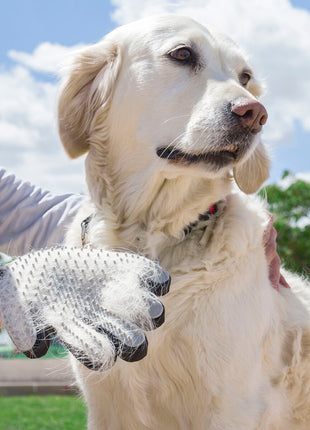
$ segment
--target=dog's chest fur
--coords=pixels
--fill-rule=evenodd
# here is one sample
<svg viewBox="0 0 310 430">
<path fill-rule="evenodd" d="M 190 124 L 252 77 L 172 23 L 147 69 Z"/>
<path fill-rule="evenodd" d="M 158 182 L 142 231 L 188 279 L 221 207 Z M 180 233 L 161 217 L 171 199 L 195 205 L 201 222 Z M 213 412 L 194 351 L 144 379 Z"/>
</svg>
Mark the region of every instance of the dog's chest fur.
<svg viewBox="0 0 310 430">
<path fill-rule="evenodd" d="M 270 287 L 262 242 L 264 219 L 257 216 L 257 202 L 254 211 L 249 204 L 246 210 L 240 196 L 233 196 L 224 210 L 218 214 L 213 224 L 202 230 L 193 231 L 178 243 L 173 243 L 160 250 L 156 256 L 172 276 L 171 292 L 163 299 L 166 310 L 166 320 L 164 325 L 149 335 L 149 353 L 143 361 L 133 364 L 119 362 L 98 386 L 88 375 L 82 385 L 88 403 L 97 403 L 90 411 L 90 428 L 129 429 L 225 429 L 244 429 L 259 428 L 261 418 L 269 407 L 271 395 L 278 404 L 284 402 L 281 390 L 277 391 L 271 386 L 272 366 L 263 366 L 261 362 L 277 360 L 280 345 L 272 336 L 266 341 L 268 331 L 281 323 L 272 317 L 272 296 L 277 293 Z M 229 226 L 232 222 L 235 227 L 232 231 Z M 264 306 L 264 318 L 260 317 Z M 91 428 L 92 421 L 96 424 Z M 97 426 L 102 421 L 102 427 Z"/>
</svg>

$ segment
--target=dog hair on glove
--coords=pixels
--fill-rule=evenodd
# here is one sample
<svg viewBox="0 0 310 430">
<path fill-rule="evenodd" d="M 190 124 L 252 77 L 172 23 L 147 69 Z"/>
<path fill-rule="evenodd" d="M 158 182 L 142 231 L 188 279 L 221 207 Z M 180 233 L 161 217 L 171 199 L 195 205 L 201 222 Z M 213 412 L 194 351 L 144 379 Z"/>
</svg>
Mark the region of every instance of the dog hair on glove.
<svg viewBox="0 0 310 430">
<path fill-rule="evenodd" d="M 95 370 L 111 368 L 117 356 L 129 361 L 135 361 L 144 357 L 147 351 L 147 339 L 142 329 L 151 329 L 161 325 L 164 319 L 164 307 L 155 296 L 167 293 L 171 278 L 158 264 L 134 254 L 107 252 L 99 249 L 58 247 L 34 252 L 18 258 L 1 268 L 0 277 L 0 311 L 4 325 L 17 348 L 33 359 L 44 354 L 48 348 L 48 336 L 53 332 L 83 364 Z M 47 349 L 42 354 L 42 344 L 47 341 Z"/>
</svg>

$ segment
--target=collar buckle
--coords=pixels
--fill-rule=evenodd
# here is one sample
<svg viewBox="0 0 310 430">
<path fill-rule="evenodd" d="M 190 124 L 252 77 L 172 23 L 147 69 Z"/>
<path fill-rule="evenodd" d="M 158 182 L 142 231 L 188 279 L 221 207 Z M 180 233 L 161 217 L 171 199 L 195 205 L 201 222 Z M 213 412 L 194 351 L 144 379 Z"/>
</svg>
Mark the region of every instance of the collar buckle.
<svg viewBox="0 0 310 430">
<path fill-rule="evenodd" d="M 87 217 L 87 218 L 82 221 L 81 226 L 81 238 L 82 246 L 85 246 L 87 242 L 88 228 L 90 221 L 93 219 L 94 215 L 95 214 L 91 214 L 91 215 Z"/>
</svg>

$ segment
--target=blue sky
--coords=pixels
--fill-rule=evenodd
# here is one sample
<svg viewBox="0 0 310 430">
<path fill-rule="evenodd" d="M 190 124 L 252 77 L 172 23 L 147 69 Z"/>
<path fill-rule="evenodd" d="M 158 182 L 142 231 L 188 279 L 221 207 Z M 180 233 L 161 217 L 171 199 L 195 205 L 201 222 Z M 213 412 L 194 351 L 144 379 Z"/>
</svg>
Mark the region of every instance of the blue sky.
<svg viewBox="0 0 310 430">
<path fill-rule="evenodd" d="M 307 39 L 310 40 L 310 1 L 302 0 L 214 0 L 159 0 L 155 7 L 152 0 L 54 0 L 49 2 L 40 0 L 11 0 L 1 3 L 0 26 L 0 97 L 3 105 L 0 109 L 0 164 L 24 178 L 58 191 L 83 191 L 82 161 L 70 162 L 63 153 L 57 135 L 55 116 L 57 85 L 52 64 L 47 65 L 46 56 L 50 56 L 50 62 L 59 58 L 57 53 L 74 45 L 94 43 L 116 26 L 155 12 L 179 10 L 182 14 L 188 14 L 212 25 L 229 34 L 250 53 L 261 75 L 267 80 L 268 90 L 267 102 L 270 106 L 269 127 L 266 131 L 267 142 L 271 143 L 274 161 L 271 173 L 271 182 L 277 181 L 284 169 L 290 169 L 295 173 L 310 173 L 310 120 L 305 119 L 310 117 L 310 59 Z M 237 28 L 250 20 L 255 28 L 251 24 L 248 34 Z M 232 12 L 243 24 L 231 25 Z M 268 48 L 265 55 L 261 52 L 264 47 Z M 304 8 L 301 14 L 296 8 Z M 35 52 L 41 46 L 41 51 Z"/>
<path fill-rule="evenodd" d="M 88 43 L 94 43 L 104 35 L 113 29 L 116 25 L 110 20 L 110 15 L 113 9 L 111 3 L 107 0 L 54 0 L 50 1 L 34 0 L 12 0 L 1 3 L 0 26 L 0 62 L 7 62 L 7 53 L 11 48 L 20 51 L 32 52 L 36 46 L 45 41 L 55 42 L 68 46 L 74 45 L 81 42 Z"/>
</svg>

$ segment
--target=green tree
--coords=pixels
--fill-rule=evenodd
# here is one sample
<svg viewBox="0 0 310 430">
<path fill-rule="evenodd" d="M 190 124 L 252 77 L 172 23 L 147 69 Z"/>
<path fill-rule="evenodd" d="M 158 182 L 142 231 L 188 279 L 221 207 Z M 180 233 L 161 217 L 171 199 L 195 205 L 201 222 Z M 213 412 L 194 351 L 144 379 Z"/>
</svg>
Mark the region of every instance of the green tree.
<svg viewBox="0 0 310 430">
<path fill-rule="evenodd" d="M 285 171 L 282 178 L 292 179 L 291 184 L 285 189 L 277 184 L 267 185 L 261 192 L 262 197 L 267 197 L 268 207 L 269 211 L 274 214 L 274 225 L 278 233 L 277 241 L 279 254 L 283 265 L 288 269 L 306 276 L 310 279 L 310 183 L 300 180 L 293 180 L 292 176 L 289 171 Z"/>
</svg>

